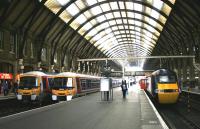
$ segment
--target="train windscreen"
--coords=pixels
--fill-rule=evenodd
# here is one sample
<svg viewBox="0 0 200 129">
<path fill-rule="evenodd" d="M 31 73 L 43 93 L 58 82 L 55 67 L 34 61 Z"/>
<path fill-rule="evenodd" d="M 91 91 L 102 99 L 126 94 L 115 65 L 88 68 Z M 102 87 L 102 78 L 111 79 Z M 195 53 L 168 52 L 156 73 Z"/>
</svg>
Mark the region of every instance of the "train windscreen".
<svg viewBox="0 0 200 129">
<path fill-rule="evenodd" d="M 166 76 L 168 75 L 164 76 L 159 76 L 158 82 L 161 83 L 173 83 L 178 82 L 176 80 L 176 76 L 170 75 Z"/>
<path fill-rule="evenodd" d="M 34 88 L 38 86 L 38 81 L 36 77 L 20 77 L 19 89 L 29 89 Z"/>
</svg>

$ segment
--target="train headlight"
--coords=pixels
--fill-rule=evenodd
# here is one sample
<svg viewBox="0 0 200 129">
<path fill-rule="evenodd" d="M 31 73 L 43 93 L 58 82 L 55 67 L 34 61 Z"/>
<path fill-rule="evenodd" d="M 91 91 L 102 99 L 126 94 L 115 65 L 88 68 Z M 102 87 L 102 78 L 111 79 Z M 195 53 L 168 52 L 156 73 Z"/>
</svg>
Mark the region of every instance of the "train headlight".
<svg viewBox="0 0 200 129">
<path fill-rule="evenodd" d="M 56 95 L 52 95 L 52 100 L 55 101 L 57 100 L 57 96 Z"/>
</svg>

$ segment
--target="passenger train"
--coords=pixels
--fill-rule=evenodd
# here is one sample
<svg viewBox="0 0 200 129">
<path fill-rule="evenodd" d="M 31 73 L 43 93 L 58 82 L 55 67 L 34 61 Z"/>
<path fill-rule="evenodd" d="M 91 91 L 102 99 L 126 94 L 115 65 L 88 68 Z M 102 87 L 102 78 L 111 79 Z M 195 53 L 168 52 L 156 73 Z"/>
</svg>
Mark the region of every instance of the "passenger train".
<svg viewBox="0 0 200 129">
<path fill-rule="evenodd" d="M 147 90 L 153 97 L 158 103 L 163 104 L 173 104 L 177 102 L 179 95 L 179 88 L 176 73 L 170 70 L 166 69 L 160 69 L 150 74 L 152 75 L 148 77 L 147 81 L 148 85 Z"/>
<path fill-rule="evenodd" d="M 32 71 L 27 73 L 19 74 L 18 76 L 19 84 L 17 92 L 17 99 L 23 101 L 33 101 L 42 102 L 48 100 L 58 101 L 63 100 L 70 100 L 72 97 L 84 95 L 89 93 L 96 92 L 100 90 L 100 81 L 101 77 L 82 74 L 79 74 L 70 72 L 66 72 L 55 74 L 48 74 L 38 71 Z M 114 78 L 113 77 L 112 82 L 113 87 L 117 87 L 120 86 L 121 80 L 121 79 Z"/>
</svg>

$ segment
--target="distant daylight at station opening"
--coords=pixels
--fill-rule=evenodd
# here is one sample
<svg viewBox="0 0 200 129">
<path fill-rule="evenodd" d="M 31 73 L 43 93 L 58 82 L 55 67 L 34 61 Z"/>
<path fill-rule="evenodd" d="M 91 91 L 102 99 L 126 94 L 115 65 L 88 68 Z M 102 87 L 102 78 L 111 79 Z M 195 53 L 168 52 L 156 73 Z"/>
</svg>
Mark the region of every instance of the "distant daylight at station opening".
<svg viewBox="0 0 200 129">
<path fill-rule="evenodd" d="M 154 0 L 0 0 L 0 129 L 103 129 L 200 129 L 200 49 L 200 0 Z"/>
</svg>

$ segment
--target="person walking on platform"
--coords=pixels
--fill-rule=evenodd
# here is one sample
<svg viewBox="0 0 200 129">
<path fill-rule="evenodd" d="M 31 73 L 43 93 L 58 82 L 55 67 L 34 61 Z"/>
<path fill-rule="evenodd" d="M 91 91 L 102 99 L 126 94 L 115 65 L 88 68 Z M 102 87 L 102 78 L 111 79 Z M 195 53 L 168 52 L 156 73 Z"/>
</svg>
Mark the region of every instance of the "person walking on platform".
<svg viewBox="0 0 200 129">
<path fill-rule="evenodd" d="M 5 97 L 8 93 L 8 85 L 6 81 L 4 80 L 3 79 L 3 83 L 2 83 L 4 95 Z"/>
<path fill-rule="evenodd" d="M 122 87 L 123 98 L 126 98 L 126 94 L 128 89 L 127 88 L 126 80 L 122 80 L 121 89 Z"/>
</svg>

